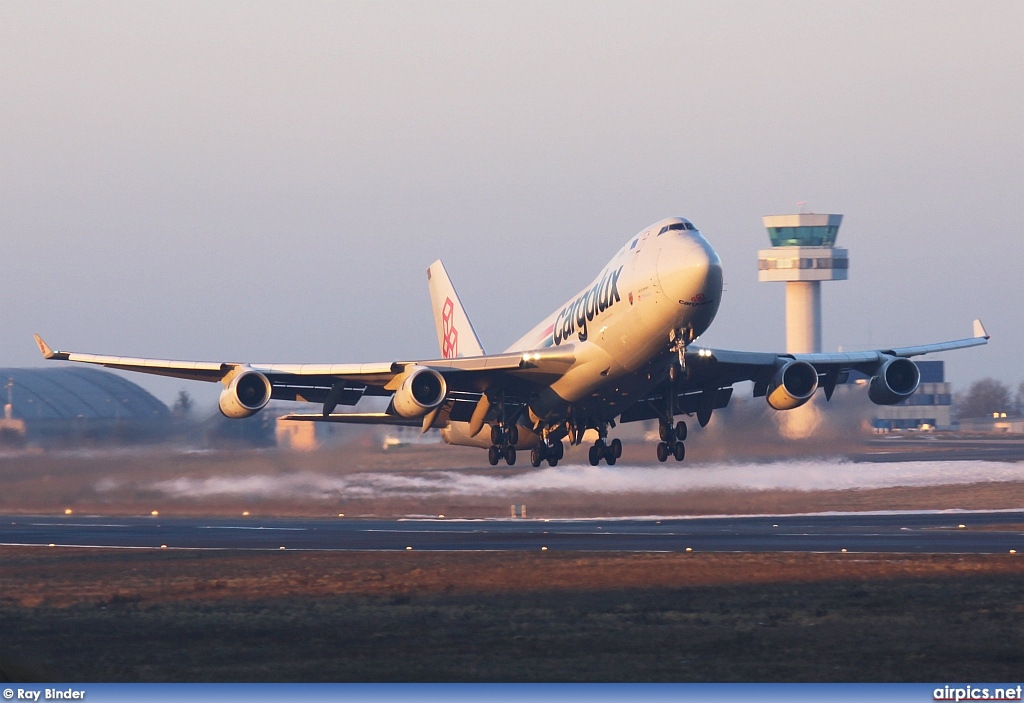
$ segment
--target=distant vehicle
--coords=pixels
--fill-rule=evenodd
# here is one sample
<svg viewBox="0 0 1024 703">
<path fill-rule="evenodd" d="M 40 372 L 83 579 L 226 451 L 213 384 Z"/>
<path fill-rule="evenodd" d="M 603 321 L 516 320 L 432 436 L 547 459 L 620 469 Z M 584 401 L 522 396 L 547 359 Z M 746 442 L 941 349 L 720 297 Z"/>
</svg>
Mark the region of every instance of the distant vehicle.
<svg viewBox="0 0 1024 703">
<path fill-rule="evenodd" d="M 708 423 L 714 410 L 728 406 L 736 382 L 752 380 L 754 397 L 765 397 L 772 409 L 787 410 L 806 404 L 820 387 L 827 400 L 852 369 L 871 376 L 867 394 L 875 404 L 895 404 L 915 393 L 921 374 L 908 357 L 986 344 L 988 337 L 980 321 L 974 320 L 974 337 L 943 343 L 857 352 L 796 354 L 732 351 L 697 347 L 695 341 L 711 324 L 720 306 L 724 273 L 717 253 L 687 218 L 672 218 L 653 224 L 625 243 L 591 283 L 501 354 L 486 354 L 441 261 L 430 265 L 427 274 L 441 358 L 358 364 L 278 364 L 179 361 L 85 354 L 52 350 L 37 334 L 36 341 L 45 358 L 98 364 L 113 368 L 224 384 L 218 405 L 227 418 L 244 418 L 259 412 L 271 399 L 321 403 L 322 413 L 286 415 L 289 420 L 419 426 L 423 432 L 436 427 L 446 443 L 486 448 L 490 464 L 515 464 L 517 450 L 530 450 L 533 467 L 546 460 L 553 467 L 563 456 L 563 440 L 580 445 L 588 428 L 599 435 L 589 450 L 589 462 L 614 464 L 622 452 L 621 440 L 607 438 L 615 423 L 655 419 L 659 422 L 658 460 L 684 460 L 687 425 L 676 416 L 695 416 L 702 427 Z M 339 405 L 352 406 L 366 395 L 391 398 L 384 412 L 335 413 Z"/>
</svg>

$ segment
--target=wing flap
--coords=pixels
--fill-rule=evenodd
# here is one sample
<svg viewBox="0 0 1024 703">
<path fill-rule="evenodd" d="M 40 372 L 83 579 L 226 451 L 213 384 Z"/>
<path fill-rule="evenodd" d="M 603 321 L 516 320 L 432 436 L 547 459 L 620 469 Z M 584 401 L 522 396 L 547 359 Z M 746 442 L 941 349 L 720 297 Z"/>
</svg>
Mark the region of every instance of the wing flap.
<svg viewBox="0 0 1024 703">
<path fill-rule="evenodd" d="M 386 413 L 337 413 L 326 415 L 313 413 L 303 414 L 291 414 L 280 417 L 281 420 L 294 421 L 327 422 L 353 424 L 406 426 L 419 427 L 423 424 L 423 419 L 409 419 Z"/>
</svg>

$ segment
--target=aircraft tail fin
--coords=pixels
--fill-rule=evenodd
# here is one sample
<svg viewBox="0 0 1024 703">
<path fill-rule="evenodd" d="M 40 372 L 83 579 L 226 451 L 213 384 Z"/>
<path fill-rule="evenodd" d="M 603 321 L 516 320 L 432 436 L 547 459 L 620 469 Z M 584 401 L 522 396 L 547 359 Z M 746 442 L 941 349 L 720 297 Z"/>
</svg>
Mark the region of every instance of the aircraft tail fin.
<svg viewBox="0 0 1024 703">
<path fill-rule="evenodd" d="M 443 358 L 449 358 L 485 355 L 484 350 L 442 262 L 438 259 L 427 270 L 428 283 L 440 350 Z"/>
</svg>

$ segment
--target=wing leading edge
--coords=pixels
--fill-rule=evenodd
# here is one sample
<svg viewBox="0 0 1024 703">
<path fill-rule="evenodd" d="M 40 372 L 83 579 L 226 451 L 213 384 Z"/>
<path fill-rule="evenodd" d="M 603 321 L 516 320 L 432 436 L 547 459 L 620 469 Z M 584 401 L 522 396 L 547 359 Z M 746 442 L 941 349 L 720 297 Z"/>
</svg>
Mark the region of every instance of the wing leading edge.
<svg viewBox="0 0 1024 703">
<path fill-rule="evenodd" d="M 54 350 L 38 335 L 33 336 L 45 359 L 100 365 L 104 367 L 198 381 L 228 383 L 242 371 L 254 371 L 266 376 L 271 385 L 274 399 L 325 402 L 333 391 L 336 403 L 353 404 L 363 395 L 390 395 L 395 389 L 395 383 L 410 366 L 430 367 L 443 375 L 451 388 L 457 391 L 479 391 L 496 376 L 506 376 L 506 380 L 524 388 L 547 382 L 564 373 L 576 361 L 572 345 L 551 349 L 468 357 L 355 364 L 291 364 L 191 361 L 105 355 Z"/>
</svg>

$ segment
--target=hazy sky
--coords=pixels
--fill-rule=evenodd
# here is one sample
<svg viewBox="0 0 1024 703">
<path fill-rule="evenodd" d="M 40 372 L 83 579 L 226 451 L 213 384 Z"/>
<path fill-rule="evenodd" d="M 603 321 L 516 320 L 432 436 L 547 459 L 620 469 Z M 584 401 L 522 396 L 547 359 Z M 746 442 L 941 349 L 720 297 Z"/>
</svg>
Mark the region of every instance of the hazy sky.
<svg viewBox="0 0 1024 703">
<path fill-rule="evenodd" d="M 850 281 L 823 284 L 825 349 L 932 342 L 969 336 L 972 317 L 981 316 L 994 338 L 986 349 L 941 354 L 956 388 L 989 374 L 1015 386 L 1024 376 L 1024 40 L 1024 2 L 599 3 L 33 2 L 0 3 L 0 365 L 40 365 L 30 334 L 36 330 L 56 347 L 90 352 L 212 360 L 277 361 L 371 361 L 438 356 L 424 269 L 442 257 L 489 352 L 499 351 L 589 281 L 625 240 L 652 222 L 675 214 L 691 218 L 722 256 L 728 285 L 719 315 L 703 342 L 724 348 L 784 349 L 784 285 L 756 282 L 756 250 L 768 245 L 760 216 L 809 209 L 846 215 L 838 243 L 850 249 Z M 166 400 L 181 386 L 206 400 L 220 387 L 131 375 Z"/>
</svg>

